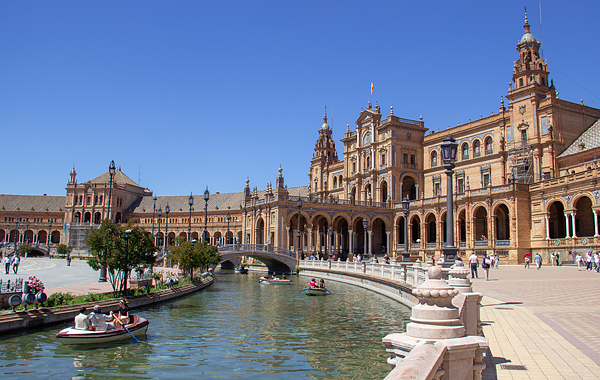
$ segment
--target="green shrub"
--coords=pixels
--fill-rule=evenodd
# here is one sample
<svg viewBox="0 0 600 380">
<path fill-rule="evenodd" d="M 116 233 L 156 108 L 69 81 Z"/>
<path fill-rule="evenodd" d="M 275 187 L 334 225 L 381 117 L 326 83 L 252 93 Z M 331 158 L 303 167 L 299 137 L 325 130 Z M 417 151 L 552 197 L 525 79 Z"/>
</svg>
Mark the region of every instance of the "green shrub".
<svg viewBox="0 0 600 380">
<path fill-rule="evenodd" d="M 74 300 L 74 296 L 70 293 L 63 293 L 59 292 L 51 295 L 48 298 L 44 304 L 45 306 L 50 307 L 60 306 L 72 304 Z"/>
</svg>

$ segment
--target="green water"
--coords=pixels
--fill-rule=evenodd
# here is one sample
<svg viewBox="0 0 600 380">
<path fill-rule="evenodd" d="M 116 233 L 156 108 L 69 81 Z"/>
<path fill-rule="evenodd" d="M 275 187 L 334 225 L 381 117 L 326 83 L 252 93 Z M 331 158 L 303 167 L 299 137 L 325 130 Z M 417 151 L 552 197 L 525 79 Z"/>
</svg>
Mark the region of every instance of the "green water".
<svg viewBox="0 0 600 380">
<path fill-rule="evenodd" d="M 101 347 L 63 346 L 53 336 L 67 324 L 0 337 L 0 379 L 46 378 L 65 379 L 73 378 L 94 379 L 191 379 L 221 378 L 254 379 L 383 379 L 390 371 L 381 339 L 388 333 L 403 332 L 411 310 L 393 300 L 353 286 L 328 281 L 327 287 L 334 295 L 314 297 L 298 294 L 307 281 L 306 277 L 293 276 L 293 285 L 260 285 L 257 274 L 242 275 L 222 272 L 217 274 L 215 284 L 208 289 L 175 301 L 133 311 L 151 321 L 147 337 L 136 344 L 129 340 Z"/>
</svg>

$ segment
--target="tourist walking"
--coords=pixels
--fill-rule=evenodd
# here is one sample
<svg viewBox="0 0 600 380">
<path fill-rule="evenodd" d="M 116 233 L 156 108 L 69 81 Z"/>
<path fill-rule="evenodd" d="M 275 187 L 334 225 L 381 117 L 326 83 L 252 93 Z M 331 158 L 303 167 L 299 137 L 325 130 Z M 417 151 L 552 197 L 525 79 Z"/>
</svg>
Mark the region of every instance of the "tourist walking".
<svg viewBox="0 0 600 380">
<path fill-rule="evenodd" d="M 529 265 L 531 260 L 531 253 L 529 252 L 527 253 L 526 253 L 524 257 L 525 263 L 524 269 L 525 268 L 529 269 Z"/>
<path fill-rule="evenodd" d="M 477 268 L 478 266 L 478 259 L 477 255 L 473 252 L 469 259 L 471 270 L 471 278 L 478 278 Z"/>
<path fill-rule="evenodd" d="M 538 252 L 535 257 L 535 260 L 538 271 L 541 267 L 542 263 L 542 257 L 539 252 Z"/>
<path fill-rule="evenodd" d="M 600 269 L 600 257 L 597 251 L 594 255 L 594 259 L 595 271 L 598 273 Z"/>
<path fill-rule="evenodd" d="M 487 253 L 484 253 L 484 256 L 482 260 L 482 269 L 484 269 L 486 281 L 489 280 L 489 272 L 491 265 L 491 260 L 487 255 Z"/>
<path fill-rule="evenodd" d="M 583 260 L 583 258 L 581 254 L 577 253 L 575 260 L 578 266 L 578 271 L 581 271 L 581 267 Z"/>
<path fill-rule="evenodd" d="M 3 260 L 3 262 L 5 265 L 5 273 L 9 275 L 11 263 L 11 259 L 7 253 Z"/>
<path fill-rule="evenodd" d="M 499 256 L 497 255 L 493 256 L 495 257 L 495 268 L 498 269 L 499 269 Z"/>
<path fill-rule="evenodd" d="M 588 271 L 592 270 L 592 256 L 590 251 L 589 250 L 586 254 L 586 271 Z"/>
<path fill-rule="evenodd" d="M 19 256 L 15 254 L 12 261 L 14 275 L 18 273 L 18 269 L 20 261 L 20 260 Z"/>
</svg>

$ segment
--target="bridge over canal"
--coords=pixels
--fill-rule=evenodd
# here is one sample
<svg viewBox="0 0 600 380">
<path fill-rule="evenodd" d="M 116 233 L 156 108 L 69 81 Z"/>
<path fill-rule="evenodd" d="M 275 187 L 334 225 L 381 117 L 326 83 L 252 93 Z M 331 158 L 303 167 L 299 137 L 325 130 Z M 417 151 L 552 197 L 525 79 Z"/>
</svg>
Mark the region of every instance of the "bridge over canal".
<svg viewBox="0 0 600 380">
<path fill-rule="evenodd" d="M 239 265 L 242 256 L 252 257 L 264 263 L 268 268 L 270 272 L 287 273 L 292 273 L 296 271 L 297 263 L 297 256 L 296 252 L 281 248 L 263 244 L 226 244 L 218 248 L 222 261 L 221 260 L 222 267 L 227 265 L 234 266 Z"/>
</svg>

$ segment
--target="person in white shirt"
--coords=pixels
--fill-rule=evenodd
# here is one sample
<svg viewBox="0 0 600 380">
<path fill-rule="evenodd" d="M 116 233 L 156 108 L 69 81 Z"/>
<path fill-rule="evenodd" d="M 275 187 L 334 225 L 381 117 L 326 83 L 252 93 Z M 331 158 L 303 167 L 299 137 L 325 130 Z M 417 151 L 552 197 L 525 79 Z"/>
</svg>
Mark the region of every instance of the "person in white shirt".
<svg viewBox="0 0 600 380">
<path fill-rule="evenodd" d="M 478 278 L 477 268 L 478 264 L 478 259 L 477 255 L 473 252 L 469 259 L 471 270 L 471 278 Z"/>
<path fill-rule="evenodd" d="M 583 259 L 582 255 L 578 253 L 576 256 L 575 261 L 576 261 L 578 266 L 578 270 L 581 271 L 581 267 Z"/>
<path fill-rule="evenodd" d="M 75 325 L 75 329 L 80 330 L 89 330 L 89 319 L 88 315 L 85 314 L 86 308 L 82 307 L 80 310 L 79 314 L 74 318 Z"/>
<path fill-rule="evenodd" d="M 115 329 L 115 326 L 107 322 L 113 321 L 113 315 L 107 315 L 103 314 L 99 305 L 94 305 L 94 310 L 90 315 L 90 320 L 92 324 L 95 328 L 95 331 L 102 331 L 111 330 Z"/>
</svg>

